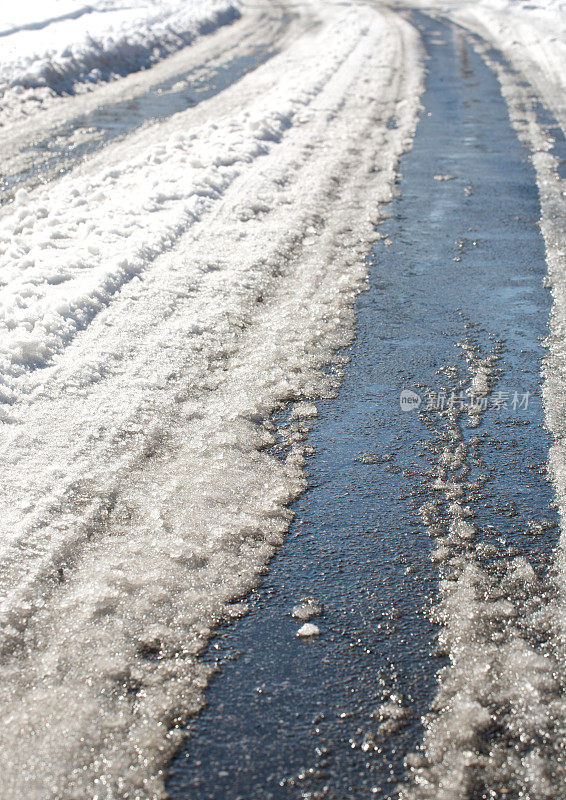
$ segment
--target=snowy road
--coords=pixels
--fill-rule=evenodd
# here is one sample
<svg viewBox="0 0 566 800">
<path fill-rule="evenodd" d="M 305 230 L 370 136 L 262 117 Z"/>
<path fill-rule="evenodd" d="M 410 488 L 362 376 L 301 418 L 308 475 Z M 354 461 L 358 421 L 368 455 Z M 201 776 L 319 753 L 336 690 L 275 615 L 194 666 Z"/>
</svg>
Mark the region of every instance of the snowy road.
<svg viewBox="0 0 566 800">
<path fill-rule="evenodd" d="M 22 188 L 1 214 L 2 272 L 2 439 L 3 535 L 0 556 L 2 651 L 1 702 L 6 717 L 0 736 L 5 793 L 30 797 L 84 797 L 96 790 L 103 796 L 157 796 L 163 779 L 159 770 L 180 738 L 176 722 L 199 705 L 207 670 L 194 659 L 213 622 L 230 611 L 225 603 L 252 586 L 291 519 L 286 505 L 303 487 L 301 443 L 285 464 L 263 450 L 274 439 L 268 415 L 281 403 L 329 391 L 337 380 L 320 373 L 335 347 L 348 341 L 352 330 L 352 300 L 365 278 L 364 256 L 374 236 L 378 201 L 390 199 L 396 160 L 409 142 L 415 119 L 420 80 L 415 32 L 402 19 L 361 6 L 313 5 L 303 10 L 290 40 L 278 55 L 217 97 L 112 144 L 60 179 L 30 192 Z M 56 99 L 45 120 L 62 111 Z"/>
<path fill-rule="evenodd" d="M 398 161 L 411 147 L 419 113 L 425 63 L 419 30 L 401 10 L 367 2 L 241 2 L 141 3 L 126 13 L 111 0 L 86 5 L 70 0 L 52 14 L 0 18 L 3 64 L 0 70 L 3 205 L 0 209 L 0 505 L 0 767 L 2 800 L 163 798 L 166 765 L 180 744 L 186 717 L 201 708 L 212 666 L 199 656 L 214 625 L 242 614 L 241 598 L 258 583 L 294 516 L 290 506 L 307 486 L 305 429 L 317 412 L 313 402 L 336 394 L 345 365 L 335 351 L 353 340 L 355 298 L 367 285 L 369 253 L 399 186 Z M 559 498 L 564 496 L 561 395 L 564 383 L 563 192 L 548 132 L 534 102 L 555 92 L 555 74 L 539 72 L 536 45 L 515 63 L 534 88 L 500 63 L 494 63 L 516 128 L 532 153 L 541 192 L 542 224 L 555 300 L 546 394 L 548 422 L 555 437 L 552 461 Z M 455 739 L 458 746 L 417 769 L 412 797 L 473 797 L 463 775 L 471 765 L 467 741 Z M 563 772 L 544 785 L 536 754 L 521 763 L 534 788 L 528 798 L 557 798 Z M 553 632 L 550 661 L 531 663 L 535 694 L 562 657 Z M 454 714 L 427 722 L 426 743 L 454 737 Z M 280 458 L 275 412 L 290 412 L 286 458 Z M 470 356 L 479 387 L 489 366 Z M 447 604 L 469 591 L 469 569 Z M 476 654 L 465 653 L 455 670 L 474 669 Z M 560 621 L 561 606 L 544 615 L 548 631 Z M 562 707 L 555 695 L 552 720 L 558 726 Z M 488 702 L 504 703 L 498 684 Z M 562 605 L 565 583 L 555 578 Z M 561 106 L 547 102 L 561 122 Z"/>
<path fill-rule="evenodd" d="M 190 726 L 188 742 L 174 762 L 168 786 L 173 799 L 219 800 L 233 793 L 251 800 L 305 796 L 336 798 L 396 797 L 399 783 L 405 798 L 471 798 L 504 788 L 511 797 L 562 797 L 563 776 L 560 770 L 561 681 L 556 648 L 547 641 L 541 659 L 539 638 L 548 613 L 547 572 L 557 534 L 552 488 L 544 470 L 550 438 L 544 428 L 540 388 L 541 338 L 546 335 L 550 296 L 542 284 L 545 263 L 534 172 L 512 126 L 496 78 L 459 30 L 415 14 L 410 18 L 424 38 L 428 70 L 421 117 L 411 152 L 401 159 L 400 196 L 394 200 L 370 259 L 370 288 L 357 301 L 356 339 L 338 398 L 317 404 L 319 413 L 308 438 L 315 451 L 308 459 L 309 489 L 294 507 L 298 515 L 260 590 L 252 593 L 250 614 L 215 637 L 206 657 L 221 666 L 207 693 L 208 706 Z M 316 641 L 299 644 L 294 636 L 300 623 L 289 614 L 299 597 L 313 595 L 325 604 L 324 614 L 313 620 L 322 631 Z M 421 394 L 421 413 L 399 407 L 402 390 Z M 478 396 L 469 416 L 457 398 L 472 388 Z M 262 752 L 260 763 L 249 754 Z"/>
</svg>

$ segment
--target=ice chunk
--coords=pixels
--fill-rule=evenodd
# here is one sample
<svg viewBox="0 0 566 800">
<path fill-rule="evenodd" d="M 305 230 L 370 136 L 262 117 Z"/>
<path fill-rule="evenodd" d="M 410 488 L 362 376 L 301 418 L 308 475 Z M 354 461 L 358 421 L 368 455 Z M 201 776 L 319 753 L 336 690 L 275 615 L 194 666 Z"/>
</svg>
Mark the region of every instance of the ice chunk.
<svg viewBox="0 0 566 800">
<path fill-rule="evenodd" d="M 318 626 L 314 624 L 310 623 L 305 623 L 297 632 L 296 637 L 307 638 L 316 636 L 320 635 L 320 630 Z"/>
<path fill-rule="evenodd" d="M 317 418 L 318 412 L 315 404 L 306 402 L 300 402 L 295 405 L 291 415 L 292 420 Z"/>
<path fill-rule="evenodd" d="M 312 597 L 306 597 L 301 599 L 299 603 L 292 608 L 292 616 L 298 619 L 305 621 L 322 614 L 324 610 L 323 604 Z"/>
</svg>

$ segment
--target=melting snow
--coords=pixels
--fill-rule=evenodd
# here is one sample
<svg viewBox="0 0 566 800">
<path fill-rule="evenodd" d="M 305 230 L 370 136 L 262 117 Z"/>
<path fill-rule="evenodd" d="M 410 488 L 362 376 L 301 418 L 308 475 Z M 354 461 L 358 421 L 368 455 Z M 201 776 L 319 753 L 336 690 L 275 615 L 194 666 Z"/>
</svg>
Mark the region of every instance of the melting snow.
<svg viewBox="0 0 566 800">
<path fill-rule="evenodd" d="M 38 800 L 91 796 L 151 798 L 163 797 L 163 766 L 180 741 L 183 717 L 200 707 L 210 670 L 196 658 L 214 625 L 234 614 L 232 602 L 255 585 L 290 523 L 289 503 L 304 489 L 304 428 L 317 411 L 311 401 L 336 390 L 337 377 L 325 370 L 336 348 L 352 340 L 354 300 L 367 278 L 366 256 L 374 239 L 379 203 L 392 199 L 397 159 L 411 141 L 422 83 L 416 34 L 406 22 L 359 3 L 346 6 L 312 0 L 304 21 L 300 14 L 278 55 L 212 100 L 118 141 L 51 185 L 18 194 L 15 202 L 0 210 L 0 407 L 3 421 L 0 448 L 3 535 L 0 544 L 0 702 L 6 715 L 0 731 L 0 771 L 6 796 Z M 269 415 L 288 404 L 299 403 L 289 430 L 290 456 L 283 462 L 270 451 L 278 439 Z M 179 4 L 152 6 L 153 13 L 180 12 Z"/>
</svg>

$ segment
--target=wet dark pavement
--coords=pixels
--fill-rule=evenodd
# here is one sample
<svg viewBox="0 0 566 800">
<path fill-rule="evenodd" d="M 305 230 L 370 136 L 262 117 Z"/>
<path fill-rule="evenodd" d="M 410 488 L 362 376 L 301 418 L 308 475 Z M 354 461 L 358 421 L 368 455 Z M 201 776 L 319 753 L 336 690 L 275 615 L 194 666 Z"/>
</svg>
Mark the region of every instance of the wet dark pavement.
<svg viewBox="0 0 566 800">
<path fill-rule="evenodd" d="M 489 405 L 478 428 L 465 433 L 474 439 L 474 471 L 488 476 L 474 508 L 482 539 L 498 541 L 500 559 L 525 554 L 543 571 L 555 541 L 556 513 L 545 469 L 549 438 L 544 428 L 539 376 L 551 299 L 542 284 L 546 259 L 538 224 L 540 213 L 534 171 L 511 126 L 496 78 L 459 32 L 421 15 L 414 16 L 428 52 L 428 76 L 423 111 L 412 151 L 401 160 L 400 197 L 392 203 L 370 260 L 370 290 L 358 298 L 357 336 L 338 398 L 317 403 L 320 414 L 308 439 L 315 452 L 308 460 L 309 489 L 294 506 L 296 517 L 286 542 L 272 562 L 262 588 L 251 594 L 249 615 L 218 631 L 204 657 L 221 667 L 207 691 L 208 705 L 189 727 L 189 740 L 172 764 L 167 788 L 173 800 L 268 800 L 272 798 L 389 798 L 404 775 L 404 758 L 422 739 L 422 718 L 431 704 L 442 659 L 435 655 L 435 628 L 427 616 L 436 595 L 438 568 L 429 558 L 434 546 L 421 521 L 418 508 L 430 497 L 430 478 L 441 436 L 419 411 L 401 410 L 401 391 L 446 390 L 442 370 L 456 365 L 465 385 L 466 365 L 458 345 L 467 337 L 484 356 L 497 347 L 500 357 L 497 387 L 499 406 Z M 325 604 L 324 614 L 315 620 L 321 636 L 307 641 L 296 639 L 300 623 L 289 615 L 293 606 L 308 594 Z M 408 715 L 384 732 L 374 712 L 394 693 Z"/>
</svg>

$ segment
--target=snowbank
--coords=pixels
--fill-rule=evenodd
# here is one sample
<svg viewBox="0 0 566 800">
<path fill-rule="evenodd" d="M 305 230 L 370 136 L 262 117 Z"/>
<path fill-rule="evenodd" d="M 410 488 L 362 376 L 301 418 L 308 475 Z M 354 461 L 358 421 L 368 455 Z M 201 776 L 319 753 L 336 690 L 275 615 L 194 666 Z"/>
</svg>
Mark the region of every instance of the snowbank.
<svg viewBox="0 0 566 800">
<path fill-rule="evenodd" d="M 130 5 L 113 0 L 93 0 L 88 4 L 79 0 L 38 2 L 34 0 L 25 0 L 20 4 L 0 11 L 0 44 L 2 55 L 0 66 L 0 97 L 4 98 L 3 105 L 15 92 L 22 99 L 42 98 L 47 90 L 56 93 L 68 93 L 142 69 L 192 42 L 198 35 L 211 32 L 219 26 L 233 21 L 240 16 L 240 0 L 170 0 L 158 3 L 153 0 L 138 0 Z"/>
</svg>

